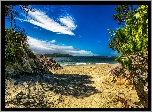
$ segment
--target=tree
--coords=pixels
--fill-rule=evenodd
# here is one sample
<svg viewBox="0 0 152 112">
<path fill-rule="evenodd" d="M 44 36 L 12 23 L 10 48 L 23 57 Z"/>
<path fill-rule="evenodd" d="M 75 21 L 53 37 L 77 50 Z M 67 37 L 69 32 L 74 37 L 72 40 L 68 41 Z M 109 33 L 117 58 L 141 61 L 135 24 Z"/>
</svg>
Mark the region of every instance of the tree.
<svg viewBox="0 0 152 112">
<path fill-rule="evenodd" d="M 143 56 L 148 55 L 148 6 L 146 5 L 140 5 L 137 10 L 134 11 L 136 12 L 135 14 L 130 11 L 127 12 L 129 13 L 124 12 L 123 14 L 124 7 L 128 9 L 128 6 L 120 6 L 117 8 L 115 9 L 120 9 L 117 16 L 115 13 L 114 18 L 114 19 L 118 18 L 122 18 L 126 17 L 123 20 L 123 23 L 125 23 L 125 26 L 122 28 L 117 28 L 116 31 L 109 29 L 110 31 L 111 36 L 110 40 L 109 47 L 113 49 L 114 50 L 118 50 L 116 51 L 122 55 L 118 57 L 117 56 L 116 60 L 123 65 L 124 65 L 125 68 L 127 68 L 127 70 L 132 70 L 132 67 L 129 65 L 134 61 L 129 58 L 130 55 L 134 55 Z M 122 20 L 117 19 L 120 23 Z M 119 13 L 120 11 L 121 13 L 121 14 Z"/>
<path fill-rule="evenodd" d="M 14 8 L 16 5 L 5 5 L 5 18 L 10 20 L 10 29 L 5 29 L 5 59 L 6 65 L 11 64 L 17 61 L 21 62 L 21 57 L 24 57 L 24 52 L 29 51 L 30 53 L 30 50 L 28 48 L 27 37 L 25 33 L 25 31 L 26 30 L 22 29 L 16 25 L 15 18 L 16 17 L 18 16 L 18 12 L 15 11 Z M 33 9 L 25 5 L 20 5 L 20 9 L 27 15 L 28 11 L 30 10 L 34 11 Z"/>
<path fill-rule="evenodd" d="M 15 16 L 16 17 L 19 15 L 17 11 L 14 10 L 14 7 L 18 6 L 18 5 L 5 5 L 5 18 L 10 20 L 10 27 L 14 29 L 16 28 Z M 19 5 L 19 6 L 21 10 L 23 13 L 24 11 L 24 13 L 27 17 L 28 12 L 31 11 L 33 12 L 34 10 L 35 9 L 31 8 L 27 5 Z"/>
<path fill-rule="evenodd" d="M 120 5 L 120 6 L 115 8 L 115 9 L 118 13 L 119 14 L 114 14 L 113 16 L 114 20 L 117 20 L 119 25 L 124 25 L 127 19 L 131 17 L 130 16 L 135 14 L 136 12 L 136 8 L 132 8 L 134 7 L 131 5 Z"/>
<path fill-rule="evenodd" d="M 134 79 L 140 77 L 139 73 L 142 73 L 147 74 L 147 78 L 145 80 L 141 79 L 140 80 L 141 83 L 142 81 L 144 86 L 147 83 L 148 79 L 148 5 L 140 5 L 136 8 L 138 9 L 133 9 L 133 7 L 128 5 L 121 5 L 117 7 L 116 10 L 118 13 L 119 14 L 114 14 L 114 20 L 118 20 L 118 24 L 121 25 L 125 25 L 121 28 L 117 28 L 116 31 L 109 29 L 109 34 L 111 34 L 110 43 L 109 42 L 109 47 L 121 54 L 121 55 L 116 58 L 116 62 L 117 61 L 122 65 L 121 74 L 122 74 L 126 77 L 131 80 L 135 83 Z M 127 70 L 130 72 L 129 76 L 128 76 L 125 71 Z M 146 107 L 147 107 L 147 105 L 143 105 Z"/>
<path fill-rule="evenodd" d="M 19 70 L 19 68 L 17 68 L 14 65 L 17 64 L 21 65 L 20 66 L 24 65 L 25 61 L 25 59 L 29 58 L 33 58 L 36 57 L 33 52 L 29 49 L 29 45 L 27 41 L 27 37 L 24 29 L 22 29 L 18 26 L 16 25 L 15 18 L 16 17 L 18 16 L 18 12 L 17 12 L 13 9 L 18 5 L 5 5 L 5 18 L 10 20 L 10 28 L 5 28 L 5 68 L 10 67 L 8 66 L 13 66 L 13 68 L 16 68 L 15 70 Z M 27 16 L 28 12 L 29 11 L 34 11 L 34 10 L 26 5 L 19 5 L 20 8 Z M 7 73 L 7 69 L 4 71 L 6 72 L 5 76 L 7 77 L 9 74 Z M 15 75 L 13 74 L 12 74 L 10 75 Z"/>
</svg>

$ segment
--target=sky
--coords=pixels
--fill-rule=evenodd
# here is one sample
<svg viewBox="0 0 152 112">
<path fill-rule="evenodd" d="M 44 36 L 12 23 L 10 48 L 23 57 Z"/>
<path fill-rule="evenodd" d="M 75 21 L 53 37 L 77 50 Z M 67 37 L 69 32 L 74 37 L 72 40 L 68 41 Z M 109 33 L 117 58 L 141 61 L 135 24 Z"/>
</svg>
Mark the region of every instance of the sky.
<svg viewBox="0 0 152 112">
<path fill-rule="evenodd" d="M 106 29 L 110 28 L 114 30 L 119 27 L 118 22 L 114 20 L 113 19 L 113 14 L 117 14 L 118 13 L 114 10 L 117 5 L 30 5 L 30 7 L 34 8 L 34 12 L 30 11 L 26 17 L 24 13 L 20 11 L 18 6 L 14 8 L 19 12 L 19 16 L 15 18 L 16 20 L 16 24 L 22 28 L 24 28 L 26 32 L 28 39 L 29 47 L 34 53 L 38 54 L 51 53 L 49 54 L 56 53 L 69 54 L 75 56 L 118 56 L 119 54 L 115 51 L 108 47 L 109 43 L 110 34 L 108 34 L 108 30 Z M 8 28 L 10 27 L 10 23 L 7 19 L 5 22 L 5 27 Z"/>
</svg>

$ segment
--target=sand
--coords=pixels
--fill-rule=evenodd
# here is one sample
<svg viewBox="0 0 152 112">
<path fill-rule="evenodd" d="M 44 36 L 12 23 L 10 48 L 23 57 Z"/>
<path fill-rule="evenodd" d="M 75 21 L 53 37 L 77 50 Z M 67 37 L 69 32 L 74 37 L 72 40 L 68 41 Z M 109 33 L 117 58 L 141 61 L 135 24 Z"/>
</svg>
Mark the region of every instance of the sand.
<svg viewBox="0 0 152 112">
<path fill-rule="evenodd" d="M 12 107 L 21 108 L 57 108 L 143 108 L 143 106 L 140 102 L 135 89 L 133 85 L 127 80 L 118 78 L 115 82 L 112 81 L 113 77 L 112 76 L 108 76 L 108 72 L 111 68 L 115 66 L 115 64 L 99 64 L 97 65 L 92 65 L 70 66 L 64 66 L 63 69 L 57 70 L 52 70 L 50 71 L 54 74 L 52 75 L 48 75 L 46 74 L 44 79 L 42 81 L 39 76 L 35 77 L 34 77 L 33 81 L 29 82 L 30 78 L 23 81 L 23 79 L 20 84 L 15 84 L 14 80 L 6 80 L 6 90 L 9 91 L 7 95 L 5 95 L 6 108 L 14 108 Z"/>
</svg>

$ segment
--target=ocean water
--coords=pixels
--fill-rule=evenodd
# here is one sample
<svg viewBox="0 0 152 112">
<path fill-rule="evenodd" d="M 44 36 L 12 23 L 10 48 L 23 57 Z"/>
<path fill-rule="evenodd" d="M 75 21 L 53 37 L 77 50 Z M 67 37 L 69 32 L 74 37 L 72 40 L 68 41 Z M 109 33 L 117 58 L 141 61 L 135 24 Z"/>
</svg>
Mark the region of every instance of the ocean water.
<svg viewBox="0 0 152 112">
<path fill-rule="evenodd" d="M 54 60 L 62 66 L 68 66 L 81 65 L 96 64 L 113 64 L 117 63 L 115 60 L 115 58 L 110 58 L 106 57 L 108 58 L 98 57 L 92 57 L 94 56 L 88 57 L 79 57 L 73 56 L 75 57 L 52 57 Z"/>
</svg>

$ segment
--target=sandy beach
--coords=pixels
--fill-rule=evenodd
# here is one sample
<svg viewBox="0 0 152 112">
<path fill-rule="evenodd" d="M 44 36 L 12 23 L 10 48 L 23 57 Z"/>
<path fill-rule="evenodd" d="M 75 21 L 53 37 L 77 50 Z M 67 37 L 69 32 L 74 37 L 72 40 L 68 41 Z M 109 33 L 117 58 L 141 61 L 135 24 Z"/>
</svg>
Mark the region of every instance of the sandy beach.
<svg viewBox="0 0 152 112">
<path fill-rule="evenodd" d="M 5 81 L 6 85 L 6 89 L 9 93 L 5 95 L 6 108 L 15 107 L 20 108 L 24 108 L 28 107 L 33 108 L 85 108 L 143 108 L 142 104 L 140 104 L 139 99 L 133 85 L 128 81 L 124 79 L 117 79 L 117 81 L 116 82 L 112 82 L 113 77 L 112 76 L 108 76 L 108 72 L 111 68 L 115 66 L 117 64 L 98 64 L 94 65 L 90 65 L 72 66 L 64 66 L 63 69 L 57 70 L 52 70 L 50 71 L 54 74 L 52 75 L 44 75 L 44 79 L 40 79 L 40 77 L 38 76 L 34 77 L 32 82 L 30 77 L 26 78 L 26 81 L 25 79 L 16 84 L 14 80 L 7 80 Z M 19 96 L 23 96 L 20 99 L 18 98 L 19 94 L 23 94 Z M 15 103 L 15 102 L 19 102 L 20 103 Z"/>
</svg>

